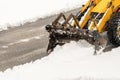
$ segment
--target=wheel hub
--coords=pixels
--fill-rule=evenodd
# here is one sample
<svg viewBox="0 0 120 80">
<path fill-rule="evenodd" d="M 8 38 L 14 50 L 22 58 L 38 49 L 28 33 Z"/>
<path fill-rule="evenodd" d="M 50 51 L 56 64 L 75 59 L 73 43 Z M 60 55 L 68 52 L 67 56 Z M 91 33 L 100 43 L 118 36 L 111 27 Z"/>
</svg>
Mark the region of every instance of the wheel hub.
<svg viewBox="0 0 120 80">
<path fill-rule="evenodd" d="M 117 32 L 117 33 L 120 40 L 120 25 L 119 27 L 118 25 Z"/>
</svg>

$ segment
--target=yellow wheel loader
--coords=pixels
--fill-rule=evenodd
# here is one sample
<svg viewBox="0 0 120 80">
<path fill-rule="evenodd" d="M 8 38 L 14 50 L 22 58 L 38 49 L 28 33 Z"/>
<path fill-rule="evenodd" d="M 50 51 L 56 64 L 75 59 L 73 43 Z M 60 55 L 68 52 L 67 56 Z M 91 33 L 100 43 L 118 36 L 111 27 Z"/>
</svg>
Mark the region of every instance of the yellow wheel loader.
<svg viewBox="0 0 120 80">
<path fill-rule="evenodd" d="M 108 41 L 114 45 L 116 46 L 120 46 L 120 0 L 88 0 L 88 2 L 80 8 L 79 12 L 75 15 L 71 14 L 66 18 L 64 14 L 62 13 L 53 21 L 51 25 L 47 25 L 46 28 L 46 29 L 49 33 L 49 44 L 47 50 L 48 54 L 49 53 L 57 46 L 55 45 L 62 45 L 71 41 L 71 40 L 78 41 L 82 39 L 87 41 L 91 44 L 95 45 L 95 50 L 100 50 L 101 48 L 105 48 L 105 45 L 106 47 Z M 104 38 L 103 34 L 104 32 L 108 32 L 107 33 L 108 40 Z"/>
</svg>

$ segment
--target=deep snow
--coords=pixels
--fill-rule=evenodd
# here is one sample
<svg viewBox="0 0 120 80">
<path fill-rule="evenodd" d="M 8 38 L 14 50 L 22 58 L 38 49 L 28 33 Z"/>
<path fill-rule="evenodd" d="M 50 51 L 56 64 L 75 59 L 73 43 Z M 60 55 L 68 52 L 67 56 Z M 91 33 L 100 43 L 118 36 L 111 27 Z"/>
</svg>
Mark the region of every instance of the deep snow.
<svg viewBox="0 0 120 80">
<path fill-rule="evenodd" d="M 120 48 L 118 48 L 114 49 L 110 52 L 103 53 L 100 55 L 93 56 L 94 48 L 95 47 L 91 45 L 86 43 L 85 41 L 80 41 L 82 42 L 73 42 L 66 44 L 63 46 L 57 46 L 53 52 L 49 55 L 45 57 L 40 60 L 36 60 L 35 62 L 27 63 L 27 64 L 15 67 L 11 70 L 11 69 L 6 70 L 5 72 L 1 72 L 0 75 L 0 80 L 120 80 L 120 62 L 119 64 L 120 58 Z"/>
<path fill-rule="evenodd" d="M 39 18 L 44 18 L 44 17 L 59 13 L 60 12 L 67 11 L 71 9 L 73 9 L 77 7 L 80 7 L 82 2 L 82 4 L 88 0 L 73 0 L 75 1 L 71 0 L 0 0 L 0 32 L 1 30 L 5 30 L 9 27 L 13 27 L 21 25 L 27 22 L 31 22 L 35 21 Z"/>
</svg>

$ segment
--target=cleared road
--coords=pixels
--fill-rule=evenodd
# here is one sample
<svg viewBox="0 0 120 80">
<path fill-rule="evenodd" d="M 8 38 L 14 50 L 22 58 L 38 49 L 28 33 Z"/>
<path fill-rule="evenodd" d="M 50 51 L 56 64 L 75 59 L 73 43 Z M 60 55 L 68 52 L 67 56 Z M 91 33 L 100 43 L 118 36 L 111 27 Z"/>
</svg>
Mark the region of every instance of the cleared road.
<svg viewBox="0 0 120 80">
<path fill-rule="evenodd" d="M 33 61 L 37 59 L 39 59 L 45 56 L 47 56 L 46 51 L 46 50 L 48 43 L 48 34 L 45 30 L 44 26 L 47 24 L 50 24 L 57 16 L 58 15 L 54 15 L 43 19 L 40 19 L 35 22 L 31 23 L 26 23 L 25 25 L 14 28 L 8 29 L 10 30 L 0 32 L 0 71 L 3 71 L 7 69 L 8 68 L 13 68 L 11 67 L 15 66 L 27 63 Z M 77 13 L 75 12 L 79 10 L 77 9 L 64 13 L 67 15 L 71 13 Z"/>
</svg>

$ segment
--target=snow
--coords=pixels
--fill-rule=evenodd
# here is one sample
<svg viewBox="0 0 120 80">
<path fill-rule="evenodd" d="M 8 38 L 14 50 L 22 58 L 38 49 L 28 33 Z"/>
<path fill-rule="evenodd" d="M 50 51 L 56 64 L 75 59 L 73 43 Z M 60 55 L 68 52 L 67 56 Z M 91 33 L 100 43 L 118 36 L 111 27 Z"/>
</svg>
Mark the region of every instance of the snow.
<svg viewBox="0 0 120 80">
<path fill-rule="evenodd" d="M 88 0 L 73 0 L 75 1 L 71 0 L 0 0 L 0 31 L 8 29 L 8 27 L 13 27 L 17 26 L 22 25 L 27 22 L 31 22 L 35 21 L 40 18 L 44 18 L 44 17 L 59 13 L 65 11 L 69 11 L 67 10 L 73 9 L 77 7 L 80 7 L 81 5 L 82 4 Z"/>
<path fill-rule="evenodd" d="M 23 65 L 17 66 L 12 69 L 7 69 L 6 71 L 2 72 L 0 72 L 0 80 L 120 80 L 120 47 L 117 48 L 112 50 L 112 51 L 96 55 L 97 56 L 93 55 L 94 50 L 94 46 L 91 45 L 86 43 L 85 41 L 82 41 L 78 42 L 73 42 L 66 44 L 63 46 L 57 46 L 53 52 L 49 55 L 41 59 L 37 60 L 34 62 L 28 63 Z M 85 0 L 59 0 L 41 0 L 43 1 L 37 0 L 0 0 L 0 11 L 1 9 L 0 18 L 0 30 L 4 30 L 11 26 L 17 26 L 25 23 L 31 21 L 31 22 L 36 20 L 39 18 L 44 18 L 44 17 L 59 13 L 60 12 L 72 9 L 78 7 L 85 2 L 87 1 Z M 23 39 L 25 40 L 21 40 L 20 42 L 25 42 L 30 40 Z M 36 38 L 31 38 L 34 39 L 40 39 L 40 37 L 34 37 Z"/>
<path fill-rule="evenodd" d="M 35 60 L 37 61 L 29 63 L 19 66 L 15 67 L 12 69 L 8 69 L 4 72 L 0 72 L 0 80 L 120 80 L 120 62 L 119 64 L 120 58 L 120 47 L 112 50 L 111 52 L 102 53 L 100 56 L 100 54 L 95 56 L 93 54 L 94 50 L 94 46 L 91 45 L 86 43 L 85 41 L 82 41 L 78 42 L 73 42 L 66 44 L 63 46 L 57 46 L 54 51 L 49 55 L 45 57 L 40 60 Z"/>
</svg>

